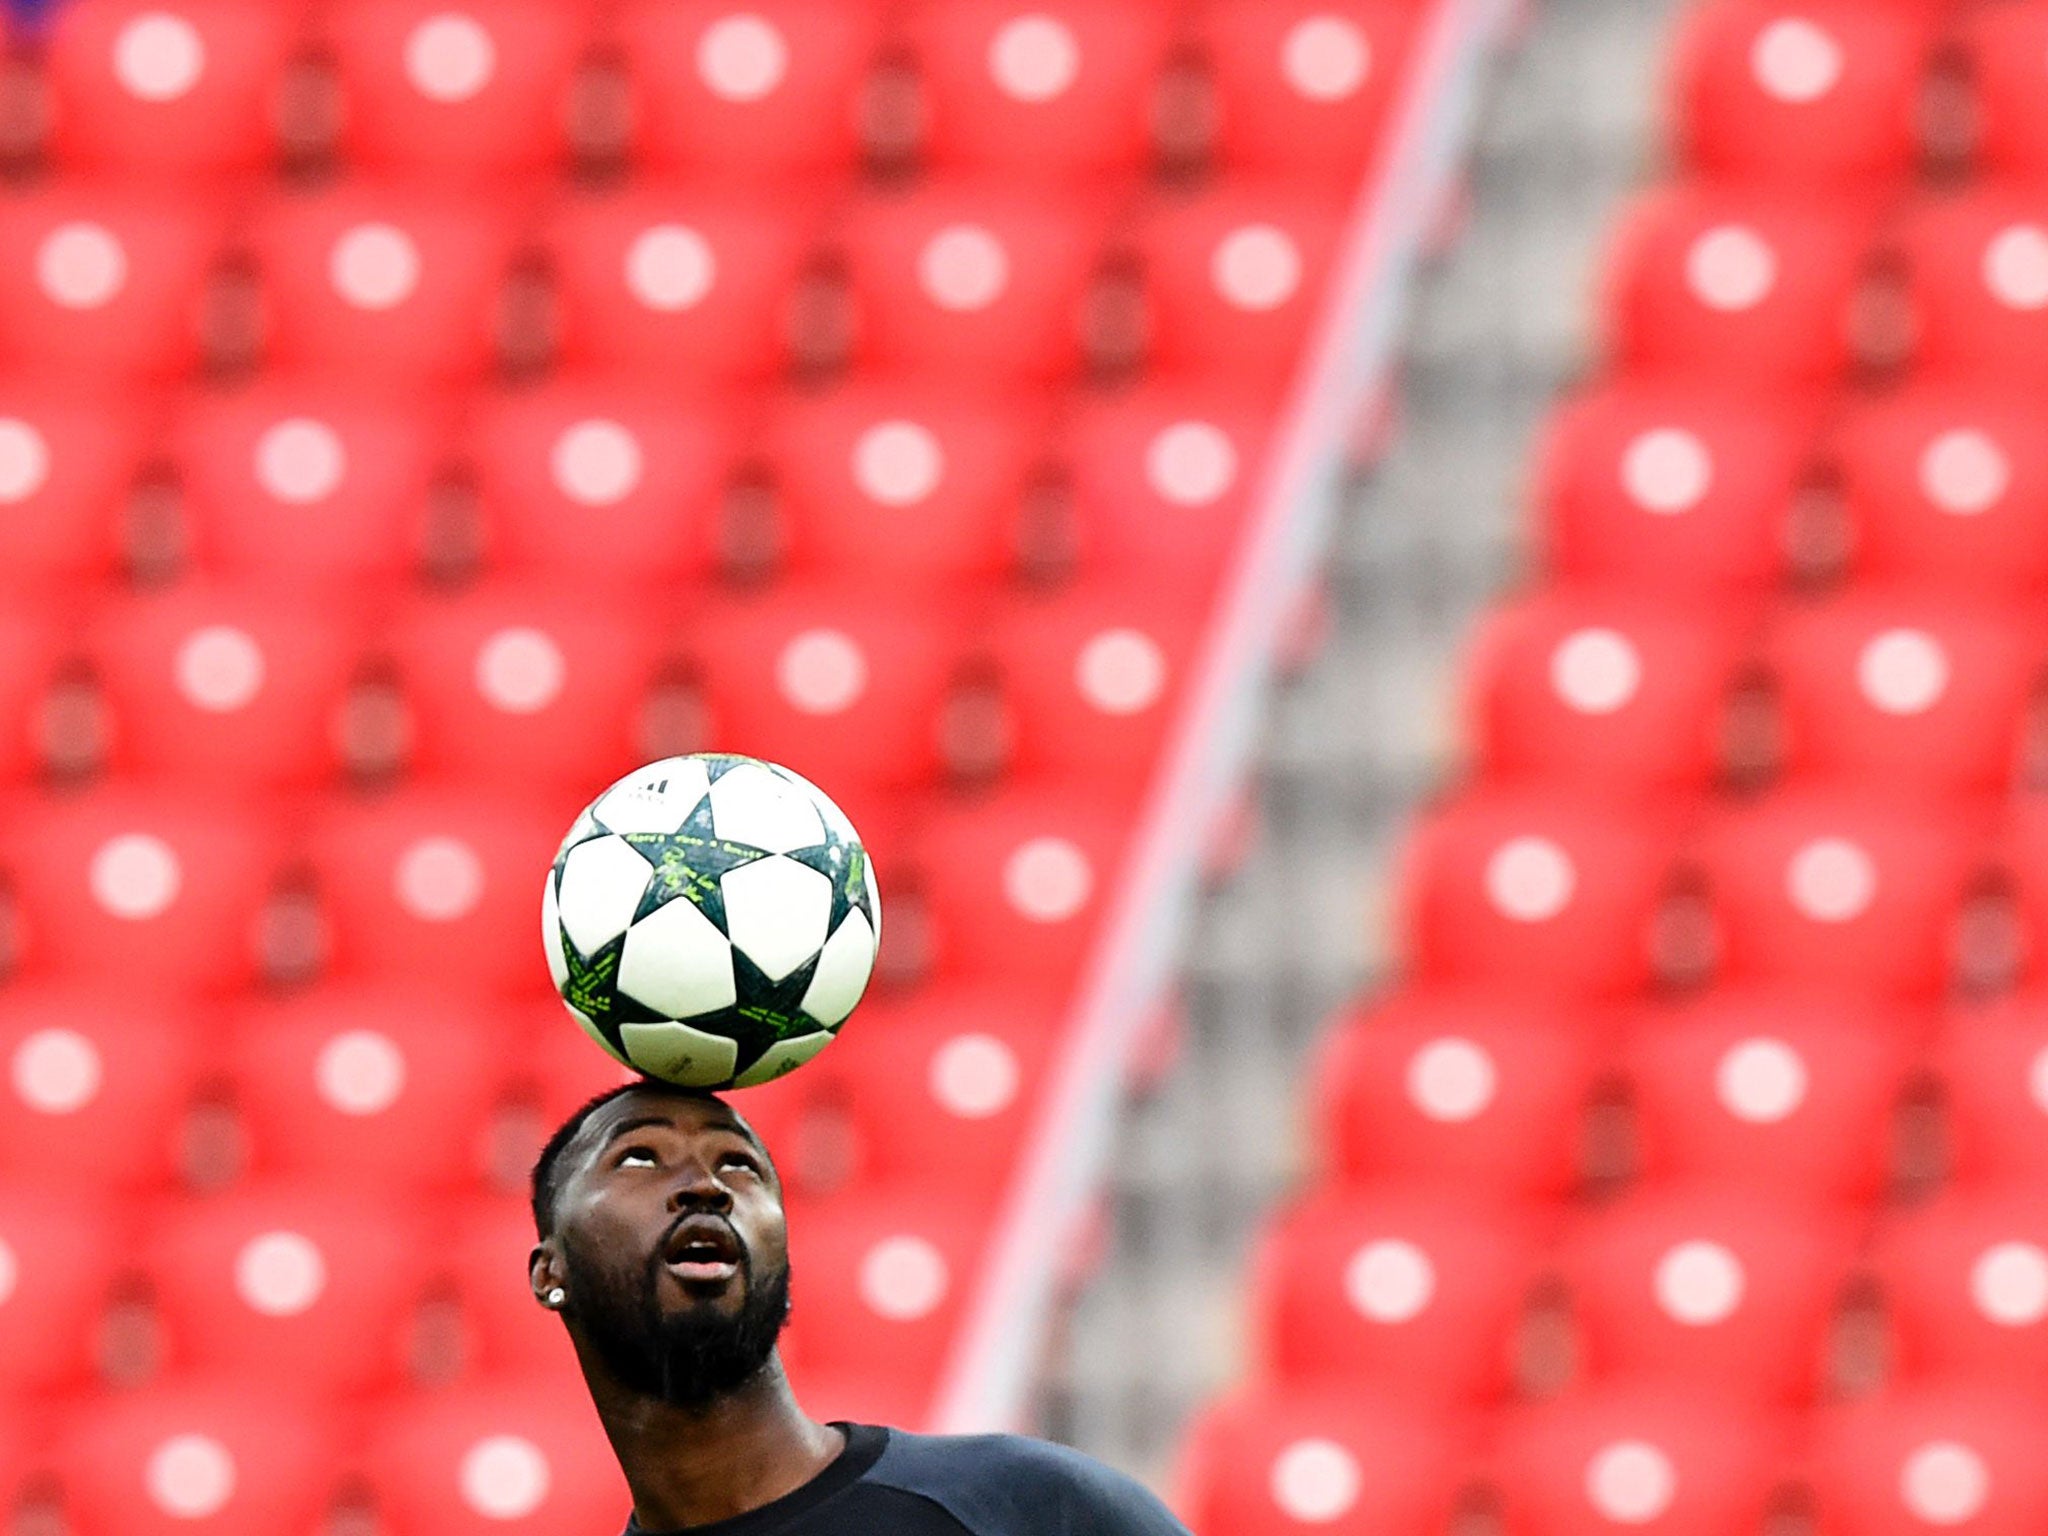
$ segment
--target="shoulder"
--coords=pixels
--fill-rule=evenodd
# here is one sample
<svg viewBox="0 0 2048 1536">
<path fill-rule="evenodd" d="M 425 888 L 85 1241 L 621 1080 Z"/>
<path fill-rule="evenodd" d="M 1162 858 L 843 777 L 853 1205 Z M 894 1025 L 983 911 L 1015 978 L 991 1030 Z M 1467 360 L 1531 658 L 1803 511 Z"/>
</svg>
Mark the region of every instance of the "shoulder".
<svg viewBox="0 0 2048 1536">
<path fill-rule="evenodd" d="M 979 1536 L 1008 1536 L 1012 1533 L 1064 1533 L 1068 1536 L 1183 1536 L 1183 1529 L 1143 1484 L 1069 1448 L 1017 1435 L 927 1436 L 892 1430 L 887 1447 L 869 1474 L 871 1479 L 917 1493 L 944 1506 Z"/>
</svg>

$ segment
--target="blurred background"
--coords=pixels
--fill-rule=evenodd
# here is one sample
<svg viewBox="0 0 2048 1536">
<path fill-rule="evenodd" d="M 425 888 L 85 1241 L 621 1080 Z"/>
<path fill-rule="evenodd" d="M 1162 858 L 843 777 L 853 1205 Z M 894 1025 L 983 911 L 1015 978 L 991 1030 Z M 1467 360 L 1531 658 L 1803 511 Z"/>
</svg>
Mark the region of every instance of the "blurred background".
<svg viewBox="0 0 2048 1536">
<path fill-rule="evenodd" d="M 560 1331 L 528 1294 L 525 1171 L 547 1130 L 617 1073 L 560 1012 L 537 943 L 540 876 L 576 809 L 640 761 L 705 748 L 765 755 L 818 780 L 869 842 L 888 911 L 879 977 L 840 1043 L 792 1078 L 733 1096 L 775 1150 L 789 1194 L 797 1307 L 784 1357 L 814 1415 L 1050 1434 L 1151 1480 L 1201 1535 L 2027 1535 L 2048 1529 L 2048 1018 L 2041 666 L 2048 625 L 2048 4 L 2011 0 L 64 0 L 7 10 L 0 119 L 0 1483 L 11 1536 L 612 1535 L 628 1505 Z"/>
</svg>

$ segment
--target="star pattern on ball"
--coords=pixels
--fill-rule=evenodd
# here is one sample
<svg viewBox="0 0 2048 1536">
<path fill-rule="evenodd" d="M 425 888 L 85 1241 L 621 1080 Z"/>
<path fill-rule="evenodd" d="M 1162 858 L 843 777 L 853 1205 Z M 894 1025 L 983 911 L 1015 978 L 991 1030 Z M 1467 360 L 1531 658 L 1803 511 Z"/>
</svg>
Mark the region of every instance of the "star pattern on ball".
<svg viewBox="0 0 2048 1536">
<path fill-rule="evenodd" d="M 681 827 L 671 833 L 626 833 L 623 840 L 648 862 L 652 872 L 633 919 L 637 922 L 674 899 L 687 899 L 697 906 L 723 933 L 727 928 L 722 879 L 725 874 L 769 856 L 768 850 L 718 837 L 712 827 L 709 798 L 698 803 Z"/>
<path fill-rule="evenodd" d="M 790 851 L 784 856 L 819 872 L 832 883 L 833 901 L 826 932 L 834 933 L 851 910 L 861 910 L 872 928 L 875 922 L 874 905 L 868 880 L 868 862 L 865 852 L 860 846 L 845 839 L 827 820 L 824 843 Z"/>
<path fill-rule="evenodd" d="M 625 941 L 623 934 L 587 955 L 580 951 L 563 928 L 560 937 L 560 951 L 568 972 L 559 989 L 564 1001 L 616 1042 L 619 1023 L 651 1021 L 659 1017 L 615 989 Z"/>
</svg>

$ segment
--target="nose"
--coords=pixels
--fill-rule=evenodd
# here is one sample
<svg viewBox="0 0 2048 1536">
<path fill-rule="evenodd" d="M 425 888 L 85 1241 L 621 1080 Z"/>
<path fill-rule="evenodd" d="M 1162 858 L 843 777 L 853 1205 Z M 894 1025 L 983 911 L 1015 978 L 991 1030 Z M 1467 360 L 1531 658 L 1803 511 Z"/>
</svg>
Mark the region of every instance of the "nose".
<svg viewBox="0 0 2048 1536">
<path fill-rule="evenodd" d="M 711 1162 L 705 1159 L 692 1157 L 683 1162 L 669 1196 L 668 1207 L 673 1213 L 688 1210 L 707 1210 L 722 1213 L 729 1211 L 732 1205 L 731 1192 L 717 1176 Z"/>
</svg>

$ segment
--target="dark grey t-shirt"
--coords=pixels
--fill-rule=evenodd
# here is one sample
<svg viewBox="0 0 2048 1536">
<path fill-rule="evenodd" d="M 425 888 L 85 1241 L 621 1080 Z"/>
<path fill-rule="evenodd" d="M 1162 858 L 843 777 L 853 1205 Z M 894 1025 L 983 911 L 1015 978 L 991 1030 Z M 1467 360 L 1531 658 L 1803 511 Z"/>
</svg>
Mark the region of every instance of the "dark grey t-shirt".
<svg viewBox="0 0 2048 1536">
<path fill-rule="evenodd" d="M 810 1482 L 760 1508 L 727 1520 L 687 1528 L 687 1536 L 1189 1536 L 1185 1529 L 1144 1486 L 1072 1450 L 1013 1435 L 928 1437 L 877 1426 L 842 1424 L 848 1443 L 839 1456 Z M 630 1520 L 624 1536 L 681 1536 L 685 1533 L 652 1533 Z"/>
</svg>

